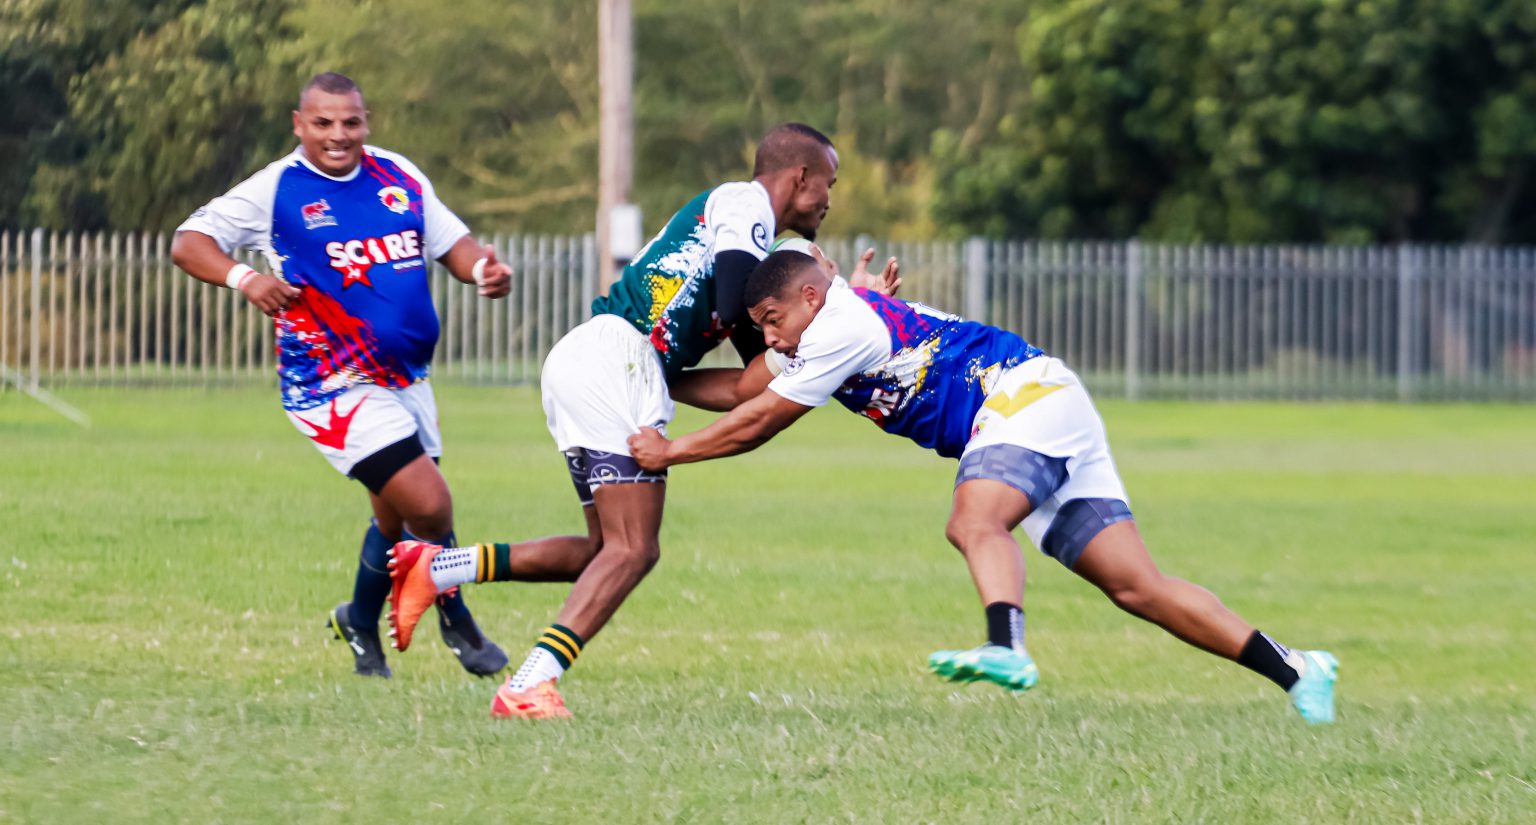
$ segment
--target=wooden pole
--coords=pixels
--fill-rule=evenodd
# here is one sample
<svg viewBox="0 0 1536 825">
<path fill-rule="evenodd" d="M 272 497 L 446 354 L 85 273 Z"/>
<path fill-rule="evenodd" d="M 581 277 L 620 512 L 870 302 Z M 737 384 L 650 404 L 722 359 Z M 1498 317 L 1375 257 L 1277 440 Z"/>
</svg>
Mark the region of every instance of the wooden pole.
<svg viewBox="0 0 1536 825">
<path fill-rule="evenodd" d="M 628 203 L 633 174 L 633 122 L 632 99 L 633 73 L 633 28 L 631 0 L 598 0 L 600 110 L 599 189 L 596 234 L 598 248 L 599 288 L 604 295 L 616 276 L 615 255 L 611 245 L 611 229 L 614 208 Z"/>
</svg>

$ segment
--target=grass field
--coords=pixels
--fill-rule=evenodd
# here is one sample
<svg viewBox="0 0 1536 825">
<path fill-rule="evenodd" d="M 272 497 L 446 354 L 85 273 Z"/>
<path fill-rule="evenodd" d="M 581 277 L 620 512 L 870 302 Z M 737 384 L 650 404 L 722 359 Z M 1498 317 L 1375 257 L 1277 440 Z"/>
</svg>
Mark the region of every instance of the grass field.
<svg viewBox="0 0 1536 825">
<path fill-rule="evenodd" d="M 1120 613 L 1090 587 L 1030 550 L 1029 628 L 1042 686 L 1018 698 L 988 686 L 953 687 L 924 672 L 929 650 L 980 642 L 982 619 L 963 564 L 941 535 L 954 466 L 837 411 L 819 412 L 755 455 L 674 471 L 659 566 L 564 681 L 571 723 L 493 723 L 486 715 L 495 684 L 466 677 L 429 627 L 387 682 L 352 677 L 348 652 L 320 632 L 325 611 L 348 596 L 366 508 L 360 487 L 338 478 L 280 416 L 273 390 L 68 392 L 97 422 L 85 432 L 15 392 L 0 393 L 0 519 L 8 545 L 0 554 L 0 822 L 685 822 L 1536 823 L 1536 412 L 1528 407 L 1103 404 L 1143 531 L 1165 569 L 1203 583 L 1283 642 L 1333 649 L 1343 662 L 1338 725 L 1312 729 L 1296 718 L 1278 689 L 1238 667 L 1195 652 Z M 461 539 L 502 540 L 579 529 L 579 513 L 531 390 L 440 387 L 439 396 Z M 518 658 L 564 597 L 565 585 L 493 585 L 470 589 L 479 621 Z M 678 432 L 706 420 L 684 414 Z"/>
</svg>

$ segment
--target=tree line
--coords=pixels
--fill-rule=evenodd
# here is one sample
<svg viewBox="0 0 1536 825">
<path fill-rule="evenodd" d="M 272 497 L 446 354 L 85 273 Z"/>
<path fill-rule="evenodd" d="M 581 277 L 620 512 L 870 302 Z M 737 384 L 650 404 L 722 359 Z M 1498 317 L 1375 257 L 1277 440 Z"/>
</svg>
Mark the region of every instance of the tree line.
<svg viewBox="0 0 1536 825">
<path fill-rule="evenodd" d="M 844 160 L 825 232 L 923 238 L 963 236 L 1121 238 L 1223 242 L 1536 241 L 1536 6 L 1514 0 L 959 0 L 832 0 L 773 3 L 635 0 L 635 196 L 652 230 L 687 198 L 710 185 L 748 175 L 754 138 L 774 122 L 801 120 L 832 134 Z M 373 142 L 409 155 L 431 176 L 446 200 L 478 229 L 572 234 L 592 227 L 596 196 L 597 102 L 596 4 L 460 0 L 12 0 L 0 12 L 0 226 L 163 229 L 292 146 L 288 113 L 305 78 L 320 70 L 340 70 L 359 80 L 372 112 Z"/>
</svg>

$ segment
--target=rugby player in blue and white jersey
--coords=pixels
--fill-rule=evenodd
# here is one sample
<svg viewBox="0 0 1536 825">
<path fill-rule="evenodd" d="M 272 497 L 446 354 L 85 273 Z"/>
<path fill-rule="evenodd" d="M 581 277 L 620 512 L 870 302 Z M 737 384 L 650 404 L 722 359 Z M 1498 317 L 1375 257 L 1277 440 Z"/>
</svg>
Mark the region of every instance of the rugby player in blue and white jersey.
<svg viewBox="0 0 1536 825">
<path fill-rule="evenodd" d="M 479 284 L 482 297 L 499 298 L 509 293 L 511 270 L 472 238 L 465 224 L 439 200 L 427 178 L 404 157 L 367 145 L 368 113 L 356 83 L 341 74 L 318 74 L 304 88 L 292 124 L 301 146 L 201 208 L 178 228 L 172 252 L 175 263 L 198 280 L 239 290 L 249 302 L 274 319 L 283 405 L 291 422 L 339 472 L 361 482 L 369 491 L 374 517 L 364 536 L 352 602 L 334 608 L 328 624 L 352 649 L 358 675 L 390 676 L 378 634 L 379 613 L 390 590 L 387 550 L 408 534 L 452 543 L 451 495 L 435 461 L 442 455 L 437 412 L 426 376 L 440 329 L 428 282 L 431 259 L 442 262 L 457 280 Z M 482 635 L 456 590 L 437 600 L 442 637 L 470 673 L 489 676 L 506 666 L 506 654 Z M 268 259 L 272 274 L 260 274 L 230 257 L 238 247 L 255 247 Z"/>
<path fill-rule="evenodd" d="M 1203 588 L 1160 572 L 1141 540 L 1108 447 L 1103 424 L 1079 378 L 1061 362 L 1011 332 L 847 285 L 806 253 L 789 250 L 772 253 L 753 273 L 747 286 L 748 311 L 771 349 L 754 382 L 767 388 L 704 429 L 669 442 L 659 431 L 643 430 L 629 440 L 631 455 L 649 471 L 753 450 L 812 409 L 834 399 L 884 429 L 960 462 L 946 536 L 965 557 L 987 615 L 988 643 L 974 649 L 937 651 L 928 660 L 935 673 L 954 681 L 987 680 L 1017 691 L 1035 686 L 1039 673 L 1024 644 L 1024 561 L 1011 529 L 1020 525 L 1041 550 L 1104 591 L 1120 608 L 1158 625 L 1189 644 L 1240 663 L 1286 688 L 1296 709 L 1310 723 L 1332 722 L 1337 662 L 1327 651 L 1290 650 L 1253 628 Z"/>
</svg>

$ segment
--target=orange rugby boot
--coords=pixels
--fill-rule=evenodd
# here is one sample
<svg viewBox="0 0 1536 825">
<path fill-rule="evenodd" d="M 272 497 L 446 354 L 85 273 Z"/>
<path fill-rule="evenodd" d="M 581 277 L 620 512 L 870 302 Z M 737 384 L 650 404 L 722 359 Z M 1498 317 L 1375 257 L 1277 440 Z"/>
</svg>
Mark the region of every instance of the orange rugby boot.
<svg viewBox="0 0 1536 825">
<path fill-rule="evenodd" d="M 431 560 L 442 550 L 441 546 L 419 541 L 402 541 L 391 547 L 389 565 L 392 584 L 388 617 L 393 647 L 403 652 L 409 647 L 414 629 L 423 614 L 433 605 L 439 594 L 431 573 Z"/>
<path fill-rule="evenodd" d="M 511 682 L 510 676 L 498 691 L 491 705 L 491 718 L 551 719 L 556 718 L 568 718 L 572 716 L 556 687 L 556 680 L 552 678 L 522 691 L 514 691 L 510 688 Z"/>
</svg>

